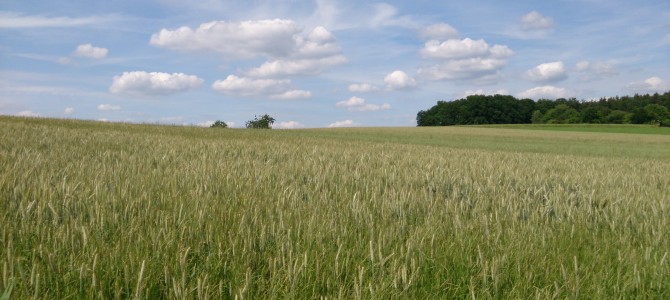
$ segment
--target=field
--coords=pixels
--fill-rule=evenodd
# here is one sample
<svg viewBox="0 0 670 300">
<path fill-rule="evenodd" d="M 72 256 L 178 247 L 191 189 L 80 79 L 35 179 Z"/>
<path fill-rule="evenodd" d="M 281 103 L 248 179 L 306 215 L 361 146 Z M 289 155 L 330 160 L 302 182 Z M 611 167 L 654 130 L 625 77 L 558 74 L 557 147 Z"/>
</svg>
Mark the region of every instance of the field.
<svg viewBox="0 0 670 300">
<path fill-rule="evenodd" d="M 378 299 L 527 298 L 670 299 L 670 136 L 662 134 L 609 133 L 474 127 L 271 130 L 216 129 L 172 126 L 116 124 L 68 120 L 0 117 L 0 299 L 136 298 L 143 299 Z"/>
<path fill-rule="evenodd" d="M 651 134 L 670 135 L 670 128 L 666 127 L 661 127 L 654 125 L 634 125 L 628 124 L 624 125 L 614 124 L 515 124 L 513 125 L 483 125 L 479 127 L 519 129 L 534 130 L 570 131 L 579 132 L 592 132 L 615 133 Z"/>
</svg>

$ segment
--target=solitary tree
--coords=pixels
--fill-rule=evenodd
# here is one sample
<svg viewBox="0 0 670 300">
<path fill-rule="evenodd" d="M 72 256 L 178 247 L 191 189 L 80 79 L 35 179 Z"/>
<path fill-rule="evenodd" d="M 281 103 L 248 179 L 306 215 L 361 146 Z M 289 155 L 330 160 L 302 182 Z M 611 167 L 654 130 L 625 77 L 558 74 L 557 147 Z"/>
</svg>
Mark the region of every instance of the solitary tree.
<svg viewBox="0 0 670 300">
<path fill-rule="evenodd" d="M 246 128 L 259 129 L 271 129 L 271 125 L 275 122 L 275 119 L 267 114 L 263 115 L 259 117 L 257 116 L 256 115 L 254 119 L 246 122 Z"/>
<path fill-rule="evenodd" d="M 218 120 L 217 121 L 213 123 L 210 127 L 211 128 L 227 128 L 228 126 L 225 122 Z"/>
</svg>

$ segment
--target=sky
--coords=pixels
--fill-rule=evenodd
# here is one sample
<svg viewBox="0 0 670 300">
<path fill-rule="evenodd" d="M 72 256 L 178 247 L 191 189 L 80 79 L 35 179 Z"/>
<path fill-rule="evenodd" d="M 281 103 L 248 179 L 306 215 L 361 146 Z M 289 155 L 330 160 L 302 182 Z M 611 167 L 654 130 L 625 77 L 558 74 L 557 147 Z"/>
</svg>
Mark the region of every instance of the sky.
<svg viewBox="0 0 670 300">
<path fill-rule="evenodd" d="M 475 94 L 506 94 L 521 98 L 541 99 L 574 98 L 586 101 L 606 97 L 670 91 L 670 1 L 575 0 L 445 1 L 275 0 L 226 1 L 134 0 L 102 1 L 78 0 L 0 0 L 0 114 L 124 122 L 207 126 L 220 119 L 233 127 L 242 127 L 256 115 L 269 114 L 276 119 L 275 129 L 368 126 L 416 126 L 416 112 L 430 108 L 438 101 L 451 101 Z"/>
</svg>

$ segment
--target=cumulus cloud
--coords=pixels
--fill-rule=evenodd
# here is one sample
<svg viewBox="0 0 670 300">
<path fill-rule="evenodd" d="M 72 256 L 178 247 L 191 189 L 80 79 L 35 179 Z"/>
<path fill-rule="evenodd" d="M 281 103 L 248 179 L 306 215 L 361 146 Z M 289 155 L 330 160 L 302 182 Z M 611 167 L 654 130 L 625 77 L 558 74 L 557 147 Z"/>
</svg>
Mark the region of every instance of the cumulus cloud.
<svg viewBox="0 0 670 300">
<path fill-rule="evenodd" d="M 431 40 L 425 43 L 425 45 L 421 52 L 424 57 L 443 59 L 452 59 L 484 56 L 489 53 L 489 46 L 483 39 L 477 40 L 473 40 L 469 38 L 466 38 L 462 40 L 452 39 L 442 42 L 435 40 Z"/>
<path fill-rule="evenodd" d="M 246 72 L 245 76 L 262 77 L 273 77 L 295 75 L 312 75 L 320 73 L 328 68 L 346 63 L 348 61 L 344 55 L 333 34 L 324 27 L 319 26 L 307 33 L 303 33 L 303 28 L 292 20 L 278 19 L 268 20 L 234 22 L 218 21 L 201 24 L 198 28 L 182 27 L 175 30 L 163 29 L 159 32 L 152 35 L 150 43 L 159 47 L 188 52 L 216 52 L 232 58 L 243 58 L 266 57 L 270 59 L 261 65 Z"/>
<path fill-rule="evenodd" d="M 25 117 L 40 117 L 40 114 L 37 113 L 30 110 L 23 110 L 25 111 L 21 111 L 17 113 L 16 112 L 16 116 Z"/>
<path fill-rule="evenodd" d="M 411 89 L 416 87 L 416 80 L 407 75 L 404 71 L 397 70 L 385 76 L 384 80 L 389 90 L 396 90 Z"/>
<path fill-rule="evenodd" d="M 459 34 L 457 30 L 450 25 L 446 23 L 438 23 L 425 27 L 420 30 L 419 35 L 422 39 L 427 40 L 446 40 L 451 39 L 458 38 Z"/>
<path fill-rule="evenodd" d="M 138 95 L 143 95 L 147 96 L 154 95 L 165 95 L 189 90 L 197 88 L 202 84 L 203 80 L 194 75 L 188 75 L 181 73 L 167 73 L 155 72 L 136 71 L 132 72 L 124 72 L 122 75 L 113 77 L 113 82 L 109 89 L 111 93 L 115 94 Z"/>
<path fill-rule="evenodd" d="M 336 42 L 335 38 L 330 31 L 323 27 L 315 27 L 306 37 L 298 36 L 294 36 L 295 44 L 295 48 L 294 52 L 288 54 L 283 58 L 274 59 L 266 62 L 259 67 L 252 69 L 247 72 L 247 76 L 262 77 L 271 77 L 295 75 L 313 75 L 321 73 L 328 68 L 344 64 L 349 60 L 342 54 L 342 49 Z"/>
<path fill-rule="evenodd" d="M 300 90 L 289 90 L 280 94 L 270 95 L 270 99 L 289 100 L 308 99 L 312 97 L 312 93 L 310 91 Z"/>
<path fill-rule="evenodd" d="M 264 79 L 256 79 L 245 77 L 239 77 L 234 75 L 230 75 L 224 80 L 218 80 L 213 83 L 212 88 L 217 91 L 223 92 L 229 94 L 243 96 L 248 96 L 270 94 L 276 94 L 285 92 L 290 85 L 290 80 Z"/>
<path fill-rule="evenodd" d="M 535 87 L 522 92 L 518 94 L 518 98 L 543 99 L 548 99 L 567 98 L 573 96 L 572 92 L 564 88 L 561 88 L 549 85 L 544 86 Z"/>
<path fill-rule="evenodd" d="M 101 111 L 117 111 L 121 109 L 121 108 L 122 107 L 109 104 L 99 104 L 97 107 L 98 110 Z"/>
<path fill-rule="evenodd" d="M 418 74 L 433 80 L 461 80 L 482 78 L 486 76 L 495 74 L 501 69 L 506 66 L 506 60 L 490 58 L 468 58 L 470 59 L 450 60 L 441 64 L 419 69 Z"/>
<path fill-rule="evenodd" d="M 358 126 L 358 124 L 352 120 L 344 120 L 342 121 L 337 121 L 328 125 L 329 128 L 352 127 Z"/>
<path fill-rule="evenodd" d="M 297 48 L 297 52 L 292 55 L 301 58 L 321 58 L 340 54 L 342 50 L 340 46 L 336 42 L 334 35 L 324 27 L 320 26 L 315 28 L 305 37 L 297 36 L 295 39 Z"/>
<path fill-rule="evenodd" d="M 74 51 L 73 54 L 74 56 L 90 58 L 95 59 L 102 59 L 106 57 L 108 53 L 108 49 L 99 47 L 94 47 L 93 45 L 89 44 L 81 44 L 83 45 L 79 45 Z"/>
<path fill-rule="evenodd" d="M 448 40 L 443 42 L 432 40 L 425 43 L 424 47 L 420 52 L 424 58 L 436 59 L 441 62 L 438 64 L 418 69 L 418 74 L 432 80 L 460 80 L 488 78 L 495 74 L 507 64 L 507 58 L 515 54 L 510 48 L 504 45 L 496 45 L 490 46 L 484 39 L 474 40 L 467 38 L 461 40 L 457 39 Z"/>
<path fill-rule="evenodd" d="M 520 23 L 521 29 L 525 31 L 541 30 L 545 30 L 553 28 L 554 22 L 552 18 L 546 17 L 542 15 L 536 11 L 532 11 L 520 18 Z"/>
<path fill-rule="evenodd" d="M 359 84 L 352 84 L 348 86 L 348 91 L 356 93 L 365 93 L 374 92 L 379 90 L 379 88 L 373 85 L 366 83 L 361 83 Z"/>
<path fill-rule="evenodd" d="M 203 23 L 196 30 L 186 26 L 173 30 L 163 29 L 151 36 L 150 43 L 155 46 L 181 51 L 196 52 L 217 52 L 229 56 L 244 58 L 260 56 L 282 57 L 294 52 L 295 42 L 294 36 L 302 31 L 299 25 L 291 20 L 279 19 L 272 20 L 266 20 L 235 22 L 218 21 Z"/>
<path fill-rule="evenodd" d="M 66 115 L 70 115 L 74 113 L 75 111 L 76 110 L 72 107 L 69 107 L 65 108 L 65 109 L 63 113 Z"/>
<path fill-rule="evenodd" d="M 563 80 L 567 78 L 567 72 L 564 65 L 563 61 L 556 61 L 554 62 L 544 63 L 537 66 L 525 72 L 525 77 L 529 80 L 537 82 L 555 82 Z"/>
<path fill-rule="evenodd" d="M 442 42 L 435 40 L 431 40 L 425 43 L 424 47 L 421 51 L 422 55 L 427 58 L 444 59 L 451 59 L 474 58 L 480 57 L 505 58 L 514 54 L 514 52 L 506 46 L 502 45 L 494 45 L 493 47 L 489 47 L 488 43 L 482 39 L 474 40 L 466 38 L 461 40 L 457 39 L 452 39 Z"/>
<path fill-rule="evenodd" d="M 290 89 L 291 81 L 287 79 L 261 79 L 245 77 L 239 77 L 234 75 L 230 75 L 224 80 L 219 80 L 214 82 L 212 86 L 213 89 L 220 92 L 231 95 L 248 97 L 251 96 L 265 96 L 271 99 L 285 100 L 308 99 L 312 97 L 312 92 L 295 89 Z"/>
<path fill-rule="evenodd" d="M 347 58 L 342 55 L 331 56 L 318 58 L 294 59 L 285 59 L 269 61 L 256 68 L 251 69 L 246 73 L 248 76 L 259 77 L 273 77 L 293 75 L 315 75 L 321 73 L 327 68 L 343 64 L 347 62 Z"/>
<path fill-rule="evenodd" d="M 357 97 L 351 97 L 350 99 L 342 101 L 336 103 L 336 106 L 340 108 L 345 108 L 350 111 L 360 111 L 358 112 L 373 111 L 386 110 L 391 109 L 391 104 L 385 103 L 380 105 L 376 104 L 368 104 L 365 99 Z"/>
<path fill-rule="evenodd" d="M 589 80 L 594 80 L 614 76 L 619 74 L 619 73 L 615 65 L 609 63 L 603 62 L 599 62 L 579 61 L 575 66 L 575 71 L 583 73 L 582 80 L 588 81 Z"/>
<path fill-rule="evenodd" d="M 288 121 L 286 122 L 279 122 L 275 128 L 280 129 L 294 129 L 302 128 L 306 127 L 302 124 L 296 121 Z"/>
<path fill-rule="evenodd" d="M 627 85 L 626 89 L 632 92 L 647 93 L 658 93 L 667 92 L 670 88 L 670 82 L 667 81 L 659 77 L 654 76 L 646 79 L 640 82 L 632 82 Z"/>
</svg>

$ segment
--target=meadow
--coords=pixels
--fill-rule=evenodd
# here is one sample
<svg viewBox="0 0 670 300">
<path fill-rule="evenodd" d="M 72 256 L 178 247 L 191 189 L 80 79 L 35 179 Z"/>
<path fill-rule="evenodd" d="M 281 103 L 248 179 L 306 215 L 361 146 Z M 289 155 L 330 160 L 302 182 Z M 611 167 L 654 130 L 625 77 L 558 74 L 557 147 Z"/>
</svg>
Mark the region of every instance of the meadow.
<svg viewBox="0 0 670 300">
<path fill-rule="evenodd" d="M 670 135 L 614 133 L 479 127 L 308 129 L 298 130 L 252 130 L 102 123 L 85 121 L 0 117 L 0 299 L 127 299 L 443 299 L 464 298 L 489 299 L 528 298 L 670 299 Z"/>
</svg>

